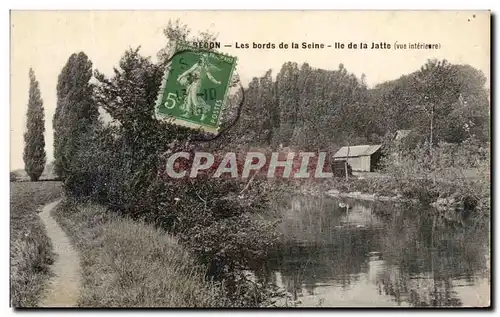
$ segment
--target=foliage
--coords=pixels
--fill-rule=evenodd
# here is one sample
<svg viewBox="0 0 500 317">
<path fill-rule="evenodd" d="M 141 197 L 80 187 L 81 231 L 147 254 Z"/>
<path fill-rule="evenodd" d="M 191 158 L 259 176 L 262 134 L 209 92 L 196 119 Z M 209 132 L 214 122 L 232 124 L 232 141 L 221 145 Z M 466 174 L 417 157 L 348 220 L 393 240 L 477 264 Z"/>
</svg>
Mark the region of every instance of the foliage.
<svg viewBox="0 0 500 317">
<path fill-rule="evenodd" d="M 175 41 L 186 42 L 213 42 L 217 40 L 217 35 L 214 34 L 208 31 L 200 32 L 196 35 L 193 35 L 191 29 L 187 25 L 182 23 L 179 19 L 175 20 L 176 21 L 169 20 L 167 26 L 164 28 L 163 33 L 167 40 L 166 46 L 159 51 L 157 55 L 160 64 L 164 65 L 168 59 L 172 49 Z"/>
<path fill-rule="evenodd" d="M 418 70 L 393 81 L 382 83 L 371 90 L 371 100 L 373 107 L 370 113 L 374 120 L 372 122 L 377 126 L 376 130 L 379 135 L 384 135 L 389 132 L 393 133 L 400 129 L 411 129 L 415 136 L 420 136 L 420 143 L 429 142 L 431 118 L 433 123 L 433 145 L 442 142 L 459 143 L 473 136 L 482 142 L 487 142 L 489 137 L 489 107 L 488 92 L 485 87 L 486 79 L 484 74 L 468 65 L 451 64 L 446 61 L 430 60 Z"/>
<path fill-rule="evenodd" d="M 13 171 L 11 171 L 10 174 L 10 182 L 14 182 L 18 180 L 19 176 L 17 172 Z"/>
<path fill-rule="evenodd" d="M 44 109 L 38 82 L 36 79 L 34 71 L 30 68 L 29 76 L 30 80 L 29 96 L 27 116 L 27 129 L 24 135 L 25 146 L 23 156 L 26 171 L 32 181 L 37 181 L 41 175 L 44 169 L 46 160 L 45 145 L 44 134 L 45 130 Z"/>
<path fill-rule="evenodd" d="M 243 113 L 239 123 L 227 139 L 226 148 L 233 148 L 242 143 L 257 147 L 275 147 L 281 143 L 285 146 L 298 147 L 304 150 L 334 150 L 343 145 L 376 144 L 401 129 L 412 130 L 412 137 L 416 144 L 430 142 L 430 128 L 432 119 L 433 145 L 442 142 L 459 143 L 473 137 L 483 144 L 489 140 L 489 92 L 485 87 L 486 77 L 479 71 L 467 65 L 450 64 L 446 61 L 429 60 L 421 69 L 392 81 L 385 82 L 369 89 L 366 85 L 366 75 L 359 78 L 349 73 L 344 65 L 340 64 L 337 70 L 328 70 L 316 69 L 306 63 L 302 65 L 286 61 L 273 80 L 269 70 L 261 78 L 253 77 L 245 91 L 245 101 Z"/>
<path fill-rule="evenodd" d="M 357 113 L 366 103 L 367 88 L 363 81 L 356 78 L 353 74 L 349 74 L 342 64 L 334 71 L 329 71 L 313 68 L 305 62 L 300 68 L 297 63 L 287 62 L 282 67 L 274 81 L 270 69 L 260 78 L 254 77 L 245 91 L 245 101 L 242 115 L 240 120 L 227 139 L 226 148 L 233 148 L 242 143 L 251 146 L 275 147 L 279 145 L 297 147 L 304 151 L 313 151 L 331 149 L 340 144 L 347 138 L 358 138 L 356 128 L 364 129 L 364 121 L 356 120 L 354 125 L 351 120 L 352 114 Z"/>
<path fill-rule="evenodd" d="M 393 177 L 404 197 L 416 198 L 425 203 L 435 202 L 439 199 L 447 199 L 459 204 L 458 208 L 468 214 L 473 211 L 478 211 L 484 215 L 488 215 L 490 211 L 490 182 L 489 171 L 490 153 L 489 146 L 474 138 L 470 138 L 459 144 L 441 142 L 431 150 L 426 142 L 411 149 L 400 147 L 396 144 L 387 150 L 390 154 L 385 156 L 385 172 Z"/>
<path fill-rule="evenodd" d="M 64 179 L 69 175 L 79 178 L 78 166 L 72 164 L 78 164 L 77 160 L 73 158 L 74 153 L 85 146 L 84 139 L 92 127 L 96 122 L 99 115 L 98 110 L 92 99 L 92 95 L 93 85 L 89 82 L 92 76 L 92 63 L 84 52 L 72 54 L 63 68 L 58 78 L 57 91 L 57 105 L 55 114 L 53 119 L 54 137 L 54 151 L 55 165 L 54 170 L 57 176 Z"/>
<path fill-rule="evenodd" d="M 200 263 L 209 267 L 206 278 L 220 284 L 225 297 L 230 299 L 230 305 L 243 306 L 256 306 L 269 304 L 270 296 L 276 292 L 265 293 L 266 286 L 256 287 L 252 281 L 241 277 L 241 273 L 248 265 L 248 260 L 257 260 L 275 240 L 274 224 L 259 220 L 255 215 L 266 209 L 265 193 L 260 186 L 249 186 L 236 180 L 223 181 L 205 177 L 193 179 L 165 179 L 163 173 L 168 155 L 180 151 L 192 152 L 204 144 L 192 140 L 194 135 L 192 130 L 156 120 L 154 116 L 154 105 L 164 68 L 163 63 L 155 64 L 148 58 L 141 56 L 138 48 L 126 51 L 111 78 L 95 70 L 95 77 L 98 82 L 93 91 L 95 103 L 113 118 L 109 124 L 87 124 L 87 133 L 81 134 L 78 140 L 83 147 L 76 147 L 69 163 L 72 168 L 65 181 L 66 193 L 80 200 L 90 199 L 104 205 L 123 216 L 152 223 L 173 234 L 194 254 Z M 167 30 L 166 34 L 177 34 L 175 30 Z"/>
</svg>

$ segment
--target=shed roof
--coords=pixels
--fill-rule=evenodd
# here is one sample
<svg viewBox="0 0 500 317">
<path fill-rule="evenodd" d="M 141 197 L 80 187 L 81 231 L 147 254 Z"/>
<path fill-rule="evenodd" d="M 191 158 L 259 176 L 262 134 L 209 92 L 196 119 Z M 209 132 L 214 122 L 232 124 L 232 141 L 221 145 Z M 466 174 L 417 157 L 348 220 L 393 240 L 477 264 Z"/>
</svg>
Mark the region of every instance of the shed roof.
<svg viewBox="0 0 500 317">
<path fill-rule="evenodd" d="M 364 156 L 372 155 L 374 153 L 379 149 L 380 149 L 381 145 L 358 145 L 356 146 L 350 146 L 349 149 L 349 157 L 353 157 Z M 335 158 L 342 157 L 347 157 L 348 147 L 346 146 L 341 148 L 335 153 L 333 157 Z"/>
</svg>

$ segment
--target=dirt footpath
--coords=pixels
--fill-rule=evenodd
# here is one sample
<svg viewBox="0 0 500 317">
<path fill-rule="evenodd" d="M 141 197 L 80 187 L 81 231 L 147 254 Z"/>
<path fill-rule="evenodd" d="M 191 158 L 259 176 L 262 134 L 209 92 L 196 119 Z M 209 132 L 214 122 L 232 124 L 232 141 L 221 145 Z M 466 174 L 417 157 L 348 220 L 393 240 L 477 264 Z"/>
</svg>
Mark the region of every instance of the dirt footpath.
<svg viewBox="0 0 500 317">
<path fill-rule="evenodd" d="M 47 235 L 51 239 L 55 254 L 55 261 L 51 268 L 55 276 L 49 280 L 49 284 L 45 292 L 45 295 L 39 305 L 41 307 L 76 307 L 79 295 L 81 271 L 80 267 L 79 256 L 76 250 L 72 246 L 68 237 L 52 216 L 50 215 L 51 211 L 60 201 L 56 201 L 45 206 L 39 215 L 46 227 Z"/>
</svg>

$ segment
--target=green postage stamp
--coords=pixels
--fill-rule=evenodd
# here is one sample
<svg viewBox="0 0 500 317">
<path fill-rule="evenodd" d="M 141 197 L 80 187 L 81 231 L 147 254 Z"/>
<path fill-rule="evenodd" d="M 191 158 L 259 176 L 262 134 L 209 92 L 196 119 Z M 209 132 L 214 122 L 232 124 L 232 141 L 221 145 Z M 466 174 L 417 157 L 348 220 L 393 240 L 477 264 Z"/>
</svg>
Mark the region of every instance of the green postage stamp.
<svg viewBox="0 0 500 317">
<path fill-rule="evenodd" d="M 183 43 L 176 43 L 173 53 L 179 52 L 172 59 L 165 72 L 156 104 L 156 118 L 169 120 L 173 123 L 196 129 L 200 128 L 207 132 L 216 133 L 219 127 L 221 112 L 226 101 L 237 58 L 216 52 L 198 49 Z"/>
</svg>

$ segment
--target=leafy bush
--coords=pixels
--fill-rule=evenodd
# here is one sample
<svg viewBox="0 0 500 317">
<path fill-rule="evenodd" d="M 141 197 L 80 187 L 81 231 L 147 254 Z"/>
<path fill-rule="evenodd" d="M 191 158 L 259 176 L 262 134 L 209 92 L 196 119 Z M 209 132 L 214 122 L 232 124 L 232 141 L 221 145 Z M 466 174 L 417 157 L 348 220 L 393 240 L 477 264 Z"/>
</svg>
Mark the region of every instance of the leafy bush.
<svg viewBox="0 0 500 317">
<path fill-rule="evenodd" d="M 241 275 L 249 266 L 249 260 L 257 261 L 265 255 L 266 249 L 277 240 L 275 224 L 259 220 L 256 214 L 266 211 L 268 188 L 255 179 L 250 186 L 238 180 L 214 179 L 205 173 L 194 179 L 187 178 L 181 179 L 164 178 L 167 154 L 182 151 L 192 153 L 201 147 L 200 142 L 191 141 L 194 135 L 192 130 L 156 120 L 153 116 L 153 107 L 163 68 L 138 55 L 138 50 L 129 50 L 120 62 L 121 69 L 116 71 L 114 78 L 108 78 L 97 72 L 96 99 L 118 124 L 111 125 L 95 124 L 90 133 L 80 136 L 82 147 L 72 155 L 71 168 L 66 175 L 64 187 L 68 195 L 79 200 L 89 199 L 104 205 L 123 216 L 152 223 L 176 236 L 197 258 L 201 263 L 209 267 L 206 279 L 221 283 L 225 296 L 231 300 L 233 305 L 252 306 L 267 305 L 273 292 L 262 291 L 268 286 L 257 287 L 255 283 Z M 193 154 L 188 164 L 192 164 Z"/>
<path fill-rule="evenodd" d="M 439 199 L 455 202 L 456 209 L 466 213 L 477 212 L 488 215 L 490 211 L 490 181 L 489 170 L 490 155 L 489 144 L 484 144 L 472 137 L 460 143 L 441 143 L 432 147 L 432 153 L 428 144 L 424 143 L 411 148 L 391 148 L 388 153 L 397 153 L 397 155 L 387 155 L 384 163 L 386 172 L 392 177 L 392 181 L 398 186 L 401 193 L 405 197 L 417 199 L 426 204 L 435 202 Z"/>
</svg>

